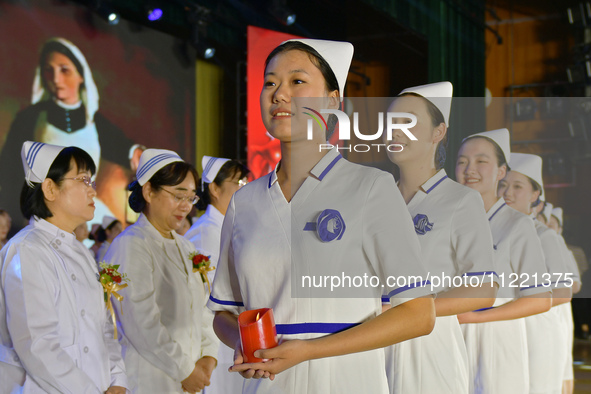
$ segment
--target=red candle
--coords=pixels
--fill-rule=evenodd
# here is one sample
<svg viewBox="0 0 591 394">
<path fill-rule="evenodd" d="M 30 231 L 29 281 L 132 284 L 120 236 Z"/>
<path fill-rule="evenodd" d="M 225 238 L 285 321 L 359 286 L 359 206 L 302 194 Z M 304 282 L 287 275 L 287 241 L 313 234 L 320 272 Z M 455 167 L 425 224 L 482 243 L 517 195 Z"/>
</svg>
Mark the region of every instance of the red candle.
<svg viewBox="0 0 591 394">
<path fill-rule="evenodd" d="M 245 362 L 252 363 L 261 362 L 264 360 L 254 357 L 254 351 L 261 349 L 267 349 L 272 348 L 278 345 L 276 329 L 272 309 L 268 308 L 259 309 L 246 311 L 240 314 L 238 318 L 242 350 L 244 356 Z"/>
</svg>

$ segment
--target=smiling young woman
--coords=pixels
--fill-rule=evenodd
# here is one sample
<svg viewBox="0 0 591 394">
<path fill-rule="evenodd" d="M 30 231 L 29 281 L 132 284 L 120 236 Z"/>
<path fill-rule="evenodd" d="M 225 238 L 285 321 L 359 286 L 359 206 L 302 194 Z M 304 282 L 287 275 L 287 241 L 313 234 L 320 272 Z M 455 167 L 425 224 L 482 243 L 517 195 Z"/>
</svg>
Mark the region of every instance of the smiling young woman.
<svg viewBox="0 0 591 394">
<path fill-rule="evenodd" d="M 544 393 L 560 393 L 562 388 L 564 369 L 568 351 L 566 330 L 560 309 L 555 306 L 569 302 L 572 296 L 570 283 L 563 277 L 567 270 L 558 235 L 553 231 L 532 217 L 543 253 L 543 261 L 549 275 L 541 281 L 537 279 L 540 287 L 542 282 L 552 290 L 552 308 L 547 312 L 531 316 L 525 317 L 528 346 L 529 370 L 529 392 Z M 508 205 L 527 215 L 531 215 L 533 206 L 540 203 L 539 196 L 543 194 L 542 159 L 537 155 L 518 153 L 511 153 L 510 160 L 511 171 L 499 182 L 498 195 L 503 197 Z"/>
<path fill-rule="evenodd" d="M 221 249 L 217 272 L 208 306 L 216 312 L 214 326 L 219 337 L 228 346 L 236 349 L 235 364 L 231 369 L 247 378 L 271 377 L 246 381 L 244 392 L 255 393 L 323 394 L 356 392 L 386 394 L 388 390 L 383 370 L 383 351 L 379 348 L 431 332 L 434 317 L 432 299 L 426 281 L 399 287 L 386 277 L 427 277 L 421 263 L 419 246 L 403 202 L 391 176 L 385 172 L 348 162 L 335 150 L 319 152 L 319 144 L 326 143 L 326 131 L 316 127 L 311 139 L 306 138 L 307 109 L 338 108 L 353 54 L 353 45 L 343 42 L 304 39 L 287 41 L 273 50 L 266 60 L 265 81 L 260 97 L 262 119 L 269 133 L 280 141 L 282 160 L 275 170 L 238 190 L 229 205 L 222 229 Z M 298 287 L 300 272 L 322 268 L 333 274 L 365 274 L 379 278 L 393 307 L 381 315 L 380 290 L 368 289 L 365 298 L 349 295 L 338 298 L 328 290 L 311 295 L 309 291 Z M 254 356 L 270 360 L 263 363 L 244 363 L 239 338 L 237 316 L 240 312 L 261 307 L 273 308 L 280 344 L 277 348 L 257 351 Z M 292 297 L 298 291 L 303 292 L 301 297 Z"/>
<path fill-rule="evenodd" d="M 0 368 L 3 391 L 28 393 L 39 392 L 91 392 L 113 394 L 125 394 L 127 380 L 118 342 L 113 339 L 113 326 L 103 300 L 103 290 L 97 279 L 98 271 L 90 253 L 75 237 L 73 230 L 93 217 L 95 209 L 93 199 L 96 195 L 91 177 L 95 174 L 95 164 L 87 153 L 76 147 L 65 147 L 26 141 L 21 152 L 26 178 L 21 195 L 21 211 L 31 223 L 13 237 L 0 253 Z"/>
<path fill-rule="evenodd" d="M 482 197 L 491 231 L 495 250 L 495 268 L 507 281 L 505 286 L 499 289 L 494 307 L 482 311 L 468 312 L 458 316 L 466 343 L 470 376 L 471 391 L 485 394 L 504 393 L 524 393 L 529 391 L 529 367 L 526 328 L 524 317 L 548 311 L 551 306 L 550 289 L 537 285 L 535 278 L 542 278 L 547 271 L 543 260 L 542 247 L 531 218 L 508 206 L 502 197 L 497 197 L 497 185 L 506 175 L 509 168 L 507 160 L 510 156 L 510 137 L 507 128 L 470 135 L 461 143 L 456 164 L 456 178 L 458 182 L 478 191 Z M 520 287 L 510 287 L 507 278 L 519 277 Z"/>
</svg>

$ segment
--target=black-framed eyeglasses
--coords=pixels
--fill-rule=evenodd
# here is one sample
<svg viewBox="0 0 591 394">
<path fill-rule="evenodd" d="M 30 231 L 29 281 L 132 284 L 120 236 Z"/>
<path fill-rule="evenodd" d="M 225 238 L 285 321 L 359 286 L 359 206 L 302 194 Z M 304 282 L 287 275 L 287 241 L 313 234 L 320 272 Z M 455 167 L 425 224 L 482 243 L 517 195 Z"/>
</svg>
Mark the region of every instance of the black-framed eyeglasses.
<svg viewBox="0 0 591 394">
<path fill-rule="evenodd" d="M 186 201 L 190 204 L 192 205 L 196 204 L 199 200 L 199 197 L 196 195 L 189 196 L 185 196 L 180 194 L 176 194 L 167 190 L 163 188 L 160 189 L 163 190 L 173 196 L 174 200 L 177 204 L 179 204 L 184 201 Z"/>
<path fill-rule="evenodd" d="M 95 191 L 96 189 L 96 182 L 91 180 L 93 179 L 92 178 L 85 175 L 83 176 L 81 176 L 69 178 L 62 178 L 65 180 L 74 180 L 80 182 L 81 182 L 87 186 L 88 187 L 92 187 Z"/>
</svg>

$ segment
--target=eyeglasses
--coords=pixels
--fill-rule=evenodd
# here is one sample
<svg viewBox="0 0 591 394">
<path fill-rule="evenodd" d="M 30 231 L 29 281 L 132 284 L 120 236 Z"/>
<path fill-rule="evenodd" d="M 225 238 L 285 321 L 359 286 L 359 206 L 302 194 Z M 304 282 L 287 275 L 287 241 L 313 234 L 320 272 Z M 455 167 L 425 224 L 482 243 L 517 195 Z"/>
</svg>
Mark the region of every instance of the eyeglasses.
<svg viewBox="0 0 591 394">
<path fill-rule="evenodd" d="M 77 176 L 79 177 L 67 178 L 62 178 L 65 180 L 73 180 L 81 182 L 87 186 L 87 187 L 91 187 L 96 190 L 96 182 L 92 181 L 91 177 L 85 176 Z"/>
<path fill-rule="evenodd" d="M 242 187 L 249 183 L 247 179 L 245 178 L 244 178 L 237 181 L 235 181 L 230 179 L 226 180 L 226 182 L 235 183 L 237 183 L 239 186 L 240 189 Z"/>
<path fill-rule="evenodd" d="M 177 204 L 179 204 L 184 201 L 186 201 L 190 204 L 192 205 L 196 204 L 199 200 L 199 197 L 196 195 L 189 196 L 185 196 L 178 194 L 173 193 L 163 188 L 161 188 L 161 190 L 165 191 L 171 195 L 173 196 L 174 200 Z"/>
</svg>

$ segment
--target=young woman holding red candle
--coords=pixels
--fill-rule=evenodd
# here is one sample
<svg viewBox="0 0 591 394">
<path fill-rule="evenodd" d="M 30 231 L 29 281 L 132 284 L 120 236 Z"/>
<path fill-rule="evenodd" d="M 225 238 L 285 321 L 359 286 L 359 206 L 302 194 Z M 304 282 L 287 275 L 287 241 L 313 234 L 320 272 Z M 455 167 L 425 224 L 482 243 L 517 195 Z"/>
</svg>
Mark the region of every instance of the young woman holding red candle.
<svg viewBox="0 0 591 394">
<path fill-rule="evenodd" d="M 502 197 L 497 197 L 498 182 L 505 177 L 508 169 L 507 161 L 510 156 L 510 135 L 506 128 L 471 135 L 465 139 L 460 147 L 456 164 L 456 178 L 458 182 L 479 192 L 483 200 L 494 243 L 496 271 L 508 281 L 499 291 L 493 308 L 458 315 L 466 343 L 470 376 L 470 392 L 486 394 L 520 394 L 529 392 L 528 350 L 524 317 L 548 311 L 552 302 L 549 288 L 537 285 L 535 278 L 541 278 L 546 272 L 541 244 L 532 221 L 529 217 L 508 206 Z M 512 287 L 507 284 L 515 277 L 519 277 L 519 286 Z"/>
<path fill-rule="evenodd" d="M 335 150 L 319 152 L 319 145 L 326 143 L 326 133 L 316 133 L 311 140 L 307 140 L 305 122 L 300 97 L 317 97 L 323 103 L 317 109 L 338 107 L 343 91 L 353 50 L 350 43 L 316 40 L 290 40 L 276 48 L 267 59 L 264 84 L 260 98 L 263 121 L 270 134 L 281 142 L 282 161 L 274 171 L 242 188 L 234 194 L 224 220 L 220 258 L 208 306 L 215 311 L 214 329 L 223 342 L 236 349 L 235 364 L 231 369 L 248 378 L 270 377 L 271 379 L 246 380 L 242 393 L 388 393 L 382 347 L 431 332 L 434 319 L 433 300 L 426 282 L 403 286 L 385 282 L 388 277 L 427 276 L 422 267 L 419 246 L 403 201 L 390 175 L 381 171 L 350 163 Z M 385 288 L 371 289 L 367 298 L 322 298 L 322 292 L 308 291 L 312 296 L 293 297 L 292 293 L 304 292 L 298 285 L 299 275 L 319 266 L 334 275 L 352 271 L 379 277 Z M 237 316 L 242 311 L 264 307 L 273 309 L 281 344 L 275 348 L 255 351 L 254 356 L 269 360 L 263 363 L 245 364 L 241 353 Z M 381 315 L 380 290 L 386 290 L 393 307 Z"/>
<path fill-rule="evenodd" d="M 525 317 L 528 347 L 529 365 L 529 392 L 539 394 L 561 394 L 564 372 L 564 366 L 567 356 L 567 343 L 566 332 L 559 310 L 556 306 L 570 301 L 572 295 L 568 280 L 565 280 L 564 275 L 567 271 L 557 234 L 533 218 L 544 256 L 544 262 L 550 278 L 537 279 L 540 287 L 544 282 L 552 292 L 552 308 L 547 312 L 531 316 Z M 518 153 L 511 153 L 510 163 L 511 169 L 499 183 L 498 195 L 503 197 L 509 206 L 527 215 L 532 215 L 532 206 L 539 202 L 539 197 L 543 192 L 542 159 L 537 155 Z"/>
</svg>

